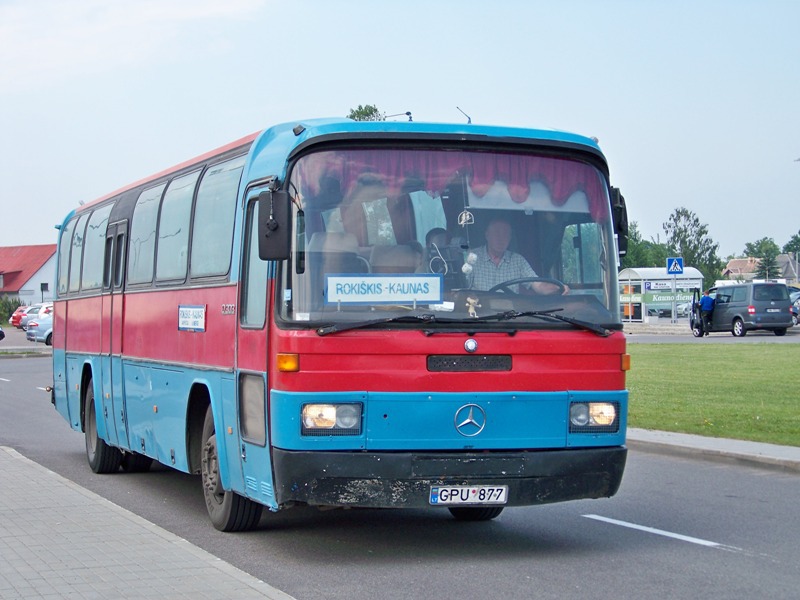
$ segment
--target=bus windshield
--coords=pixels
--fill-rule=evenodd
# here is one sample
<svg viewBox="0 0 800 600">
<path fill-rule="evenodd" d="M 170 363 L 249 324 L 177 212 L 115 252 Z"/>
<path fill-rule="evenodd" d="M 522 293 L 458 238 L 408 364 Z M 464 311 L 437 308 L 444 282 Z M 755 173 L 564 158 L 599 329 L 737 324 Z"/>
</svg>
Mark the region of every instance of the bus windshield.
<svg viewBox="0 0 800 600">
<path fill-rule="evenodd" d="M 303 327 L 325 324 L 379 321 L 406 328 L 413 319 L 393 318 L 423 314 L 426 327 L 457 321 L 506 327 L 565 328 L 570 319 L 609 326 L 619 323 L 615 251 L 606 186 L 598 169 L 578 160 L 543 155 L 484 151 L 375 148 L 330 150 L 309 154 L 296 161 L 288 185 L 294 200 L 294 251 L 281 277 L 280 316 L 284 324 Z M 568 319 L 542 318 L 543 311 Z M 499 319 L 508 312 L 514 319 Z"/>
</svg>

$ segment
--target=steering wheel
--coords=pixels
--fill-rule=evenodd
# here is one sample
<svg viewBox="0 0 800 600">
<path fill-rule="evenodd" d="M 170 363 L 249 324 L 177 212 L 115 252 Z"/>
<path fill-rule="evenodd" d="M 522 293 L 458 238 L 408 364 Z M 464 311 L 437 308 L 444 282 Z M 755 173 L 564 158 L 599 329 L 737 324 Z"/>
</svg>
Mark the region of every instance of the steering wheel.
<svg viewBox="0 0 800 600">
<path fill-rule="evenodd" d="M 494 286 L 487 291 L 492 292 L 500 292 L 517 295 L 520 294 L 512 290 L 510 286 L 526 283 L 543 282 L 552 284 L 557 286 L 560 294 L 564 294 L 566 287 L 564 283 L 556 279 L 541 277 L 527 277 L 510 280 L 500 283 Z"/>
</svg>

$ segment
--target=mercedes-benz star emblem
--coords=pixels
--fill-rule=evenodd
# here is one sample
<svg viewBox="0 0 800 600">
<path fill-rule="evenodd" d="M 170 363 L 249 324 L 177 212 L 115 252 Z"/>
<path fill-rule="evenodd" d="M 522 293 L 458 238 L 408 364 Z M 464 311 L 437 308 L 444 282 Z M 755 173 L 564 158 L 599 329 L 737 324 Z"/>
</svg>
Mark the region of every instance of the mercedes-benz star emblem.
<svg viewBox="0 0 800 600">
<path fill-rule="evenodd" d="M 466 404 L 458 409 L 455 414 L 454 424 L 457 431 L 462 435 L 466 437 L 472 437 L 477 435 L 482 432 L 486 424 L 486 415 L 484 410 L 478 404 Z"/>
<path fill-rule="evenodd" d="M 468 353 L 474 353 L 477 349 L 478 345 L 476 340 L 472 338 L 470 338 L 465 341 L 464 347 L 465 349 Z"/>
</svg>

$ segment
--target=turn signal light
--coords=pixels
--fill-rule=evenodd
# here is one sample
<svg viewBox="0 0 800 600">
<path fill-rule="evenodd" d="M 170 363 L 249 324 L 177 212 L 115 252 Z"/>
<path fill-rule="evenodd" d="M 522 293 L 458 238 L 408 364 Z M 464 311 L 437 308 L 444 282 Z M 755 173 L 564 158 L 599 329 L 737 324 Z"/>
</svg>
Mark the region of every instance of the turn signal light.
<svg viewBox="0 0 800 600">
<path fill-rule="evenodd" d="M 295 372 L 299 371 L 299 354 L 278 353 L 276 357 L 276 365 L 279 372 Z"/>
</svg>

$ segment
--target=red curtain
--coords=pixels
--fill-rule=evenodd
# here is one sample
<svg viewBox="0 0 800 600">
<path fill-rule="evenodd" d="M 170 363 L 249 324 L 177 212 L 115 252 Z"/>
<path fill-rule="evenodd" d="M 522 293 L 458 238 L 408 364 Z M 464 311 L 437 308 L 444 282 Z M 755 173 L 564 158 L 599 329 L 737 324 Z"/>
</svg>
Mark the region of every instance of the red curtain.
<svg viewBox="0 0 800 600">
<path fill-rule="evenodd" d="M 593 219 L 600 223 L 608 218 L 608 202 L 600 176 L 591 166 L 581 162 L 560 158 L 469 152 L 390 150 L 346 150 L 323 152 L 307 156 L 300 161 L 298 169 L 305 195 L 314 197 L 319 193 L 324 179 L 338 181 L 344 197 L 352 193 L 363 175 L 370 173 L 378 175 L 390 198 L 404 193 L 403 186 L 408 179 L 420 179 L 427 191 L 435 194 L 441 192 L 456 174 L 467 174 L 471 190 L 479 198 L 484 196 L 496 181 L 505 182 L 513 202 L 522 203 L 528 198 L 531 181 L 541 182 L 548 188 L 554 205 L 561 206 L 575 191 L 582 191 L 586 194 Z"/>
</svg>

